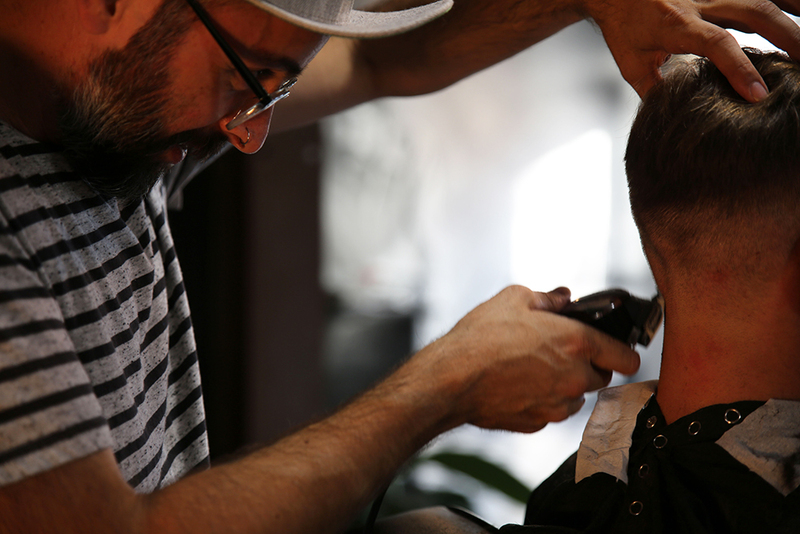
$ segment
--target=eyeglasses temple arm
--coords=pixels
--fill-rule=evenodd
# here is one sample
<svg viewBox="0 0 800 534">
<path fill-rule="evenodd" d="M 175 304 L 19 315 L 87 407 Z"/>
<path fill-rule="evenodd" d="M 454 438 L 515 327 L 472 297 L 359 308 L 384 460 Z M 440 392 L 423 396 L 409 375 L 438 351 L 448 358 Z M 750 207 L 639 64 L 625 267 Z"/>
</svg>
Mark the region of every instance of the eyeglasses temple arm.
<svg viewBox="0 0 800 534">
<path fill-rule="evenodd" d="M 271 100 L 268 94 L 252 72 L 224 39 L 215 27 L 207 13 L 196 0 L 187 0 L 187 1 L 226 55 L 251 89 L 262 102 L 267 103 Z"/>
</svg>

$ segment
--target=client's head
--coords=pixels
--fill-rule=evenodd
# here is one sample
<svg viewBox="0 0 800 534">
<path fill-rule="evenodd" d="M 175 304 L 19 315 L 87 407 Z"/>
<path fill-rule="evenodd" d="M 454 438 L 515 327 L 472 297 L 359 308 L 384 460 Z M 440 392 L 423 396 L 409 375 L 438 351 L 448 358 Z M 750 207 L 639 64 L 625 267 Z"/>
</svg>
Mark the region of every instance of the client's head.
<svg viewBox="0 0 800 534">
<path fill-rule="evenodd" d="M 679 59 L 667 69 L 664 81 L 648 92 L 633 123 L 626 155 L 626 164 L 632 209 L 647 256 L 662 292 L 677 294 L 706 289 L 710 280 L 728 287 L 755 287 L 781 276 L 800 236 L 800 66 L 783 54 L 746 51 L 770 89 L 770 96 L 756 105 L 744 101 L 711 62 L 703 58 Z"/>
</svg>

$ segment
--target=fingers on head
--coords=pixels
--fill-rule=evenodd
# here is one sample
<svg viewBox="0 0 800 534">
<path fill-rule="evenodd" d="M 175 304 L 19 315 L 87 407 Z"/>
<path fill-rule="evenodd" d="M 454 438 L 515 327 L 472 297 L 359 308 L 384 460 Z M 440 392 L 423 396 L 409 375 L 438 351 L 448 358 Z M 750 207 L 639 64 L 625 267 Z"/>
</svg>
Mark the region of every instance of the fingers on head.
<svg viewBox="0 0 800 534">
<path fill-rule="evenodd" d="M 702 21 L 702 30 L 684 35 L 684 52 L 706 57 L 711 60 L 739 94 L 749 101 L 754 102 L 766 96 L 767 88 L 761 76 L 744 53 L 736 39 L 725 29 L 710 22 Z M 760 33 L 773 36 L 779 40 L 788 31 L 787 27 L 764 30 Z M 794 41 L 788 40 L 790 44 L 797 46 Z M 759 27 L 764 22 L 755 24 Z"/>
<path fill-rule="evenodd" d="M 654 58 L 641 65 L 636 69 L 629 72 L 623 72 L 623 76 L 634 89 L 641 98 L 644 98 L 649 90 L 662 80 L 660 68 L 663 63 L 655 55 Z"/>
<path fill-rule="evenodd" d="M 656 64 L 658 52 L 639 50 L 623 45 L 613 46 L 609 43 L 614 58 L 623 77 L 628 83 L 637 93 L 640 97 L 644 97 L 648 90 L 661 79 L 659 68 L 661 64 Z"/>
</svg>

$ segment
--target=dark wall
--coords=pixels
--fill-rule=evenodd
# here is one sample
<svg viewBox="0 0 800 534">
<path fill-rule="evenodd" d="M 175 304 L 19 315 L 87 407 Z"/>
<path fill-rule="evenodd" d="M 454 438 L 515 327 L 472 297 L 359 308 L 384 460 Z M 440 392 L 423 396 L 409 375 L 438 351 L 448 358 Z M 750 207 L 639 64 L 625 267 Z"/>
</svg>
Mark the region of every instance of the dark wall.
<svg viewBox="0 0 800 534">
<path fill-rule="evenodd" d="M 248 443 L 270 441 L 322 412 L 323 400 L 320 353 L 324 301 L 318 284 L 319 256 L 319 132 L 315 126 L 269 138 L 262 152 L 247 157 L 232 149 L 187 186 L 183 211 L 170 212 L 170 220 L 189 296 L 201 368 L 212 459 L 228 454 Z"/>
</svg>

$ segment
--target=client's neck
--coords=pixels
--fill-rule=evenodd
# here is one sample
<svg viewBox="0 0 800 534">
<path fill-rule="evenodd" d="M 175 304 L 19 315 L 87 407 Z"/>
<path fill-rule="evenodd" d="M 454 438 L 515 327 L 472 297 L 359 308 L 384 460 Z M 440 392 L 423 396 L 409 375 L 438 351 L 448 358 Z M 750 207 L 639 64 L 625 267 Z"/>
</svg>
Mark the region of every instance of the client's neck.
<svg viewBox="0 0 800 534">
<path fill-rule="evenodd" d="M 770 291 L 765 292 L 755 301 L 750 297 L 736 301 L 735 297 L 720 295 L 700 294 L 688 299 L 672 298 L 667 300 L 664 345 L 658 395 L 658 401 L 668 422 L 672 422 L 705 406 L 743 400 L 800 399 L 800 313 L 782 291 L 786 288 L 778 285 Z"/>
</svg>

